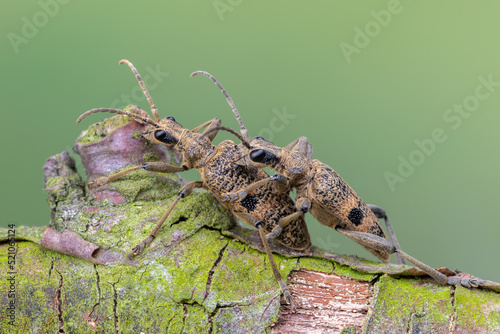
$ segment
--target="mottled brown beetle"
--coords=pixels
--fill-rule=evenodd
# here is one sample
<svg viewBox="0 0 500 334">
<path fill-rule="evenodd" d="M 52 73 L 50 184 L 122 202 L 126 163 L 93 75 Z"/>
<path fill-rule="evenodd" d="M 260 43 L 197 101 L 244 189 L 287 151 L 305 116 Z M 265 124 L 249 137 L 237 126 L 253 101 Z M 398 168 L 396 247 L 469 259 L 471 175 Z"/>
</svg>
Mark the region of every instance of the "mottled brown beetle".
<svg viewBox="0 0 500 334">
<path fill-rule="evenodd" d="M 332 228 L 365 233 L 386 239 L 386 236 L 379 223 L 377 218 L 384 218 L 394 244 L 397 244 L 397 239 L 393 234 L 388 218 L 383 209 L 373 205 L 367 205 L 343 179 L 330 167 L 319 161 L 312 158 L 312 148 L 306 137 L 301 137 L 284 148 L 280 148 L 261 137 L 256 137 L 249 142 L 251 147 L 246 156 L 240 163 L 250 168 L 258 168 L 271 167 L 279 173 L 234 192 L 223 194 L 223 201 L 235 202 L 245 199 L 247 195 L 265 184 L 273 183 L 276 189 L 286 192 L 296 189 L 296 209 L 304 213 L 309 212 L 321 223 Z M 360 242 L 361 245 L 385 263 L 389 262 L 391 253 L 371 247 L 365 243 Z M 267 237 L 268 240 L 276 238 L 289 221 L 285 218 L 279 223 Z M 401 258 L 400 263 L 404 263 Z"/>
<path fill-rule="evenodd" d="M 448 277 L 431 267 L 421 262 L 402 251 L 393 232 L 385 211 L 377 206 L 365 204 L 349 185 L 329 166 L 317 160 L 312 158 L 312 147 L 306 137 L 301 137 L 283 148 L 277 146 L 261 137 L 256 137 L 250 141 L 250 147 L 245 156 L 239 163 L 248 168 L 260 168 L 269 167 L 279 173 L 232 192 L 222 195 L 222 200 L 235 203 L 242 200 L 262 187 L 273 183 L 275 190 L 288 193 L 295 188 L 297 213 L 302 215 L 309 212 L 321 223 L 334 229 L 358 243 L 373 254 L 386 263 L 390 261 L 390 255 L 395 253 L 398 258 L 398 263 L 404 264 L 404 258 L 436 280 L 439 284 L 462 285 L 466 287 L 477 287 L 483 285 L 484 281 L 474 278 Z M 269 241 L 279 236 L 289 223 L 289 219 L 285 216 L 266 237 Z M 384 218 L 392 243 L 387 240 L 377 218 Z M 240 128 L 245 128 L 239 117 Z M 215 128 L 210 131 L 219 130 Z"/>
<path fill-rule="evenodd" d="M 89 188 L 95 188 L 113 181 L 129 173 L 142 168 L 147 171 L 166 173 L 182 172 L 194 168 L 198 170 L 203 180 L 190 182 L 183 186 L 174 201 L 160 219 L 156 226 L 142 242 L 133 248 L 129 256 L 139 255 L 154 239 L 165 221 L 179 200 L 191 194 L 195 188 L 203 188 L 211 192 L 218 201 L 238 218 L 249 225 L 257 227 L 273 271 L 274 276 L 283 292 L 286 302 L 294 308 L 292 298 L 279 272 L 265 237 L 278 223 L 283 217 L 289 217 L 287 226 L 276 240 L 287 247 L 299 250 L 307 250 L 311 244 L 306 224 L 301 214 L 296 213 L 293 200 L 284 192 L 277 192 L 271 184 L 259 188 L 244 200 L 232 203 L 222 200 L 222 194 L 246 187 L 251 184 L 269 178 L 262 169 L 245 167 L 236 163 L 249 150 L 243 146 L 248 144 L 248 134 L 243 130 L 241 135 L 231 129 L 220 127 L 221 121 L 217 119 L 210 120 L 191 130 L 182 127 L 172 116 L 159 120 L 158 111 L 135 67 L 128 60 L 121 60 L 119 64 L 126 63 L 134 73 L 151 107 L 153 119 L 143 110 L 136 108 L 137 114 L 118 109 L 100 108 L 89 110 L 78 118 L 77 123 L 90 114 L 101 112 L 109 112 L 132 117 L 136 120 L 147 124 L 142 136 L 151 143 L 169 146 L 183 155 L 183 166 L 175 166 L 160 162 L 150 162 L 137 166 L 89 182 Z M 237 145 L 228 139 L 216 146 L 211 143 L 220 128 L 237 135 L 243 144 Z M 238 112 L 231 99 L 220 86 L 235 114 L 239 118 Z M 197 133 L 204 129 L 204 133 Z"/>
</svg>

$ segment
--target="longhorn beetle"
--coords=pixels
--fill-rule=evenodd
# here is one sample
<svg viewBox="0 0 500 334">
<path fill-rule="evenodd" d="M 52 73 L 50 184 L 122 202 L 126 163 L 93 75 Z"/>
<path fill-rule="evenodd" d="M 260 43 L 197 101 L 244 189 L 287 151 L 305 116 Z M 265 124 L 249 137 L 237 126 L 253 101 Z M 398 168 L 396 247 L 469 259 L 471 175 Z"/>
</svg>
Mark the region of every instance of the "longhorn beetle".
<svg viewBox="0 0 500 334">
<path fill-rule="evenodd" d="M 120 171 L 105 177 L 98 178 L 88 183 L 89 188 L 99 187 L 141 168 L 147 171 L 166 173 L 182 172 L 194 168 L 198 170 L 203 180 L 190 182 L 183 186 L 175 199 L 146 238 L 131 250 L 129 257 L 141 254 L 157 235 L 160 229 L 178 202 L 183 198 L 190 195 L 195 188 L 204 188 L 211 192 L 222 205 L 242 221 L 258 229 L 275 278 L 278 282 L 287 303 L 294 309 L 292 298 L 278 270 L 265 236 L 285 217 L 289 223 L 276 240 L 287 247 L 299 250 L 306 250 L 311 246 L 310 238 L 303 216 L 295 210 L 294 203 L 287 192 L 277 192 L 271 184 L 261 187 L 241 201 L 232 203 L 222 201 L 222 194 L 246 187 L 255 182 L 267 179 L 268 175 L 262 169 L 245 167 L 236 163 L 249 150 L 243 146 L 248 144 L 248 134 L 242 128 L 241 135 L 231 129 L 220 127 L 221 121 L 217 119 L 210 120 L 191 130 L 184 128 L 171 116 L 160 120 L 158 111 L 136 68 L 128 60 L 121 60 L 119 64 L 126 63 L 135 75 L 151 107 L 153 119 L 143 110 L 136 108 L 137 114 L 118 109 L 100 108 L 87 111 L 78 118 L 77 123 L 90 114 L 102 112 L 108 112 L 132 117 L 136 120 L 146 124 L 142 137 L 154 144 L 166 145 L 181 153 L 183 158 L 182 166 L 175 166 L 160 162 L 149 162 Z M 231 132 L 243 142 L 239 146 L 228 139 L 216 146 L 211 143 L 220 128 Z M 227 100 L 239 120 L 239 114 L 230 97 L 226 95 Z M 203 134 L 197 133 L 205 128 Z"/>
<path fill-rule="evenodd" d="M 353 240 L 383 261 L 387 263 L 391 254 L 396 253 L 399 263 L 404 264 L 404 258 L 436 280 L 439 284 L 462 285 L 466 287 L 477 287 L 483 285 L 484 281 L 473 278 L 462 279 L 457 277 L 448 277 L 402 251 L 393 232 L 384 210 L 376 206 L 365 204 L 349 185 L 332 168 L 316 159 L 312 159 L 312 147 L 306 137 L 300 137 L 285 147 L 281 148 L 261 137 L 254 137 L 246 147 L 247 151 L 245 157 L 241 159 L 239 163 L 247 168 L 258 168 L 269 167 L 275 170 L 277 174 L 256 182 L 243 188 L 222 195 L 222 201 L 236 203 L 244 200 L 254 192 L 262 187 L 274 184 L 276 190 L 288 193 L 294 188 L 296 189 L 296 203 L 297 213 L 303 215 L 308 211 L 321 223 L 332 228 Z M 290 222 L 285 216 L 266 237 L 269 240 L 278 237 Z M 384 218 L 392 243 L 388 241 L 376 218 Z M 237 118 L 241 128 L 245 128 L 240 118 Z M 215 128 L 208 131 L 205 136 L 219 129 Z"/>
</svg>

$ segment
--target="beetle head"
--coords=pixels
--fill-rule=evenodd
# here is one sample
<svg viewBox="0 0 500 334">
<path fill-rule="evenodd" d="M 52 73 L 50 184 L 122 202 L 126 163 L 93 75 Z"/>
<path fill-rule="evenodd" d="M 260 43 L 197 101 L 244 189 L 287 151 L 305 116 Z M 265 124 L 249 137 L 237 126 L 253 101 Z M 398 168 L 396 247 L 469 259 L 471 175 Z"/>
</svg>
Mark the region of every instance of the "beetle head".
<svg viewBox="0 0 500 334">
<path fill-rule="evenodd" d="M 169 146 L 175 146 L 179 141 L 185 129 L 178 123 L 176 121 L 173 117 L 169 116 L 162 119 L 157 123 L 157 126 L 148 126 L 144 131 L 142 135 L 145 139 L 154 144 L 161 144 Z"/>
<path fill-rule="evenodd" d="M 278 147 L 272 142 L 268 141 L 261 137 L 254 137 L 250 142 L 251 147 L 248 152 L 246 159 L 247 164 L 256 167 L 260 168 L 267 167 L 274 167 L 281 161 L 282 155 L 282 149 Z"/>
</svg>

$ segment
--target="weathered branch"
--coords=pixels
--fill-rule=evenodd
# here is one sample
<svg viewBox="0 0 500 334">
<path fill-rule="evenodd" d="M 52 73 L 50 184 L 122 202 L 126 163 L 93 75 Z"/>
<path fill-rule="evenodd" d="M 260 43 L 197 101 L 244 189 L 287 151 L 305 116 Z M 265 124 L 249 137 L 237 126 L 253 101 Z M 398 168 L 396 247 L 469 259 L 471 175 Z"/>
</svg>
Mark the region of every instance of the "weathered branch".
<svg viewBox="0 0 500 334">
<path fill-rule="evenodd" d="M 0 280 L 10 289 L 9 279 L 13 274 L 15 298 L 9 298 L 7 293 L 1 294 L 2 326 L 11 332 L 62 333 L 213 333 L 220 332 L 235 333 L 262 332 L 285 333 L 367 333 L 491 333 L 500 331 L 500 287 L 491 281 L 490 289 L 470 290 L 462 287 L 440 286 L 413 267 L 379 264 L 355 257 L 331 254 L 315 247 L 305 254 L 274 245 L 275 258 L 296 302 L 297 313 L 292 313 L 287 305 L 281 305 L 279 288 L 273 278 L 257 232 L 235 225 L 230 214 L 217 204 L 211 195 L 204 192 L 196 193 L 180 202 L 157 237 L 144 254 L 131 260 L 126 257 L 131 248 L 145 237 L 172 201 L 183 181 L 178 175 L 161 175 L 138 170 L 112 183 L 89 192 L 75 168 L 74 162 L 66 151 L 48 159 L 44 167 L 45 183 L 51 214 L 51 227 L 16 228 L 16 260 L 13 271 L 7 269 L 9 238 L 6 230 L 0 230 L 1 267 Z M 143 125 L 124 117 L 116 116 L 91 127 L 78 138 L 75 149 L 81 156 L 89 180 L 111 173 L 116 169 L 149 161 L 177 161 L 173 153 L 148 144 L 137 136 Z M 8 325 L 6 307 L 15 299 L 15 325 Z M 440 272 L 451 274 L 445 267 Z"/>
</svg>

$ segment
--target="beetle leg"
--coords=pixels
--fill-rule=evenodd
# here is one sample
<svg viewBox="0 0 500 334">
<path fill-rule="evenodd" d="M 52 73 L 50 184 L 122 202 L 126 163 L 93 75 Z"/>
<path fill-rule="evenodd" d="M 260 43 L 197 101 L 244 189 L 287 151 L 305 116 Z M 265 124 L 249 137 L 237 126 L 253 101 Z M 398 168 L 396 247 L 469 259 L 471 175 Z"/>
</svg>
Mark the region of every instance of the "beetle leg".
<svg viewBox="0 0 500 334">
<path fill-rule="evenodd" d="M 222 194 L 221 199 L 222 203 L 227 201 L 232 202 L 242 200 L 250 193 L 254 191 L 259 188 L 263 187 L 272 182 L 275 188 L 279 192 L 288 192 L 291 190 L 288 179 L 280 174 L 276 174 L 272 176 L 258 181 L 251 184 L 245 188 L 238 190 L 238 191 Z"/>
<path fill-rule="evenodd" d="M 423 263 L 407 254 L 384 238 L 368 233 L 345 230 L 346 229 L 336 228 L 338 232 L 348 237 L 358 243 L 366 247 L 374 249 L 392 254 L 397 252 L 405 259 L 430 276 L 435 279 L 438 283 L 443 285 L 448 283 L 448 278 L 443 274 L 439 272 L 433 268 Z"/>
<path fill-rule="evenodd" d="M 119 178 L 134 171 L 141 169 L 141 168 L 148 171 L 164 173 L 170 173 L 181 172 L 186 170 L 186 168 L 182 166 L 177 166 L 171 165 L 167 163 L 161 162 L 149 162 L 143 164 L 140 166 L 135 166 L 109 175 L 104 177 L 100 177 L 88 183 L 87 185 L 89 189 L 93 189 L 111 182 L 113 182 Z"/>
<path fill-rule="evenodd" d="M 460 285 L 467 288 L 475 288 L 487 285 L 487 282 L 477 278 L 469 278 L 451 277 L 447 277 L 436 270 L 426 265 L 414 258 L 399 249 L 397 251 L 403 258 L 412 263 L 417 267 L 428 274 L 436 280 L 440 284 L 446 284 L 455 286 Z"/>
<path fill-rule="evenodd" d="M 194 181 L 188 183 L 182 187 L 174 201 L 160 219 L 154 229 L 150 232 L 148 237 L 144 239 L 141 243 L 132 248 L 132 252 L 128 254 L 128 257 L 131 258 L 136 255 L 140 255 L 143 251 L 154 239 L 157 235 L 163 224 L 179 201 L 181 199 L 190 195 L 195 188 L 199 188 L 203 187 L 203 181 Z"/>
<path fill-rule="evenodd" d="M 282 230 L 292 221 L 297 218 L 304 216 L 304 214 L 308 212 L 311 206 L 310 202 L 306 197 L 301 197 L 296 199 L 296 203 L 295 204 L 297 211 L 291 214 L 280 219 L 278 223 L 273 229 L 266 237 L 267 240 L 271 240 L 274 239 L 281 234 Z"/>
<path fill-rule="evenodd" d="M 312 158 L 313 151 L 312 146 L 309 142 L 308 138 L 303 136 L 302 136 L 292 142 L 285 147 L 284 149 L 288 151 L 295 151 L 299 153 L 305 157 L 309 160 Z"/>
<path fill-rule="evenodd" d="M 94 180 L 87 183 L 87 185 L 89 189 L 93 189 L 106 184 L 110 182 L 112 182 L 121 177 L 136 170 L 141 169 L 141 166 L 136 166 L 129 168 L 109 175 L 104 177 L 100 177 L 95 179 Z"/>
<path fill-rule="evenodd" d="M 400 249 L 400 246 L 396 236 L 392 228 L 388 218 L 385 211 L 381 208 L 375 205 L 369 204 L 367 204 L 368 206 L 375 215 L 376 217 L 380 219 L 384 219 L 387 230 L 392 243 L 396 246 L 397 249 Z M 405 264 L 404 260 L 402 256 L 398 254 L 396 254 L 397 263 L 400 264 Z"/>
<path fill-rule="evenodd" d="M 206 128 L 203 133 L 205 133 L 212 132 L 207 136 L 211 142 L 215 137 L 216 136 L 218 131 L 211 131 L 217 127 L 220 127 L 221 123 L 220 119 L 215 118 L 215 119 L 206 122 L 191 130 L 193 132 L 197 132 L 206 127 Z"/>
<path fill-rule="evenodd" d="M 266 233 L 263 227 L 262 222 L 252 215 L 247 213 L 237 212 L 232 213 L 239 219 L 258 228 L 260 237 L 264 246 L 265 251 L 267 255 L 275 279 L 278 283 L 282 292 L 286 302 L 291 305 L 291 310 L 295 312 L 295 307 L 290 293 L 286 285 L 282 279 L 281 273 L 279 271 L 273 256 L 266 239 Z"/>
</svg>

